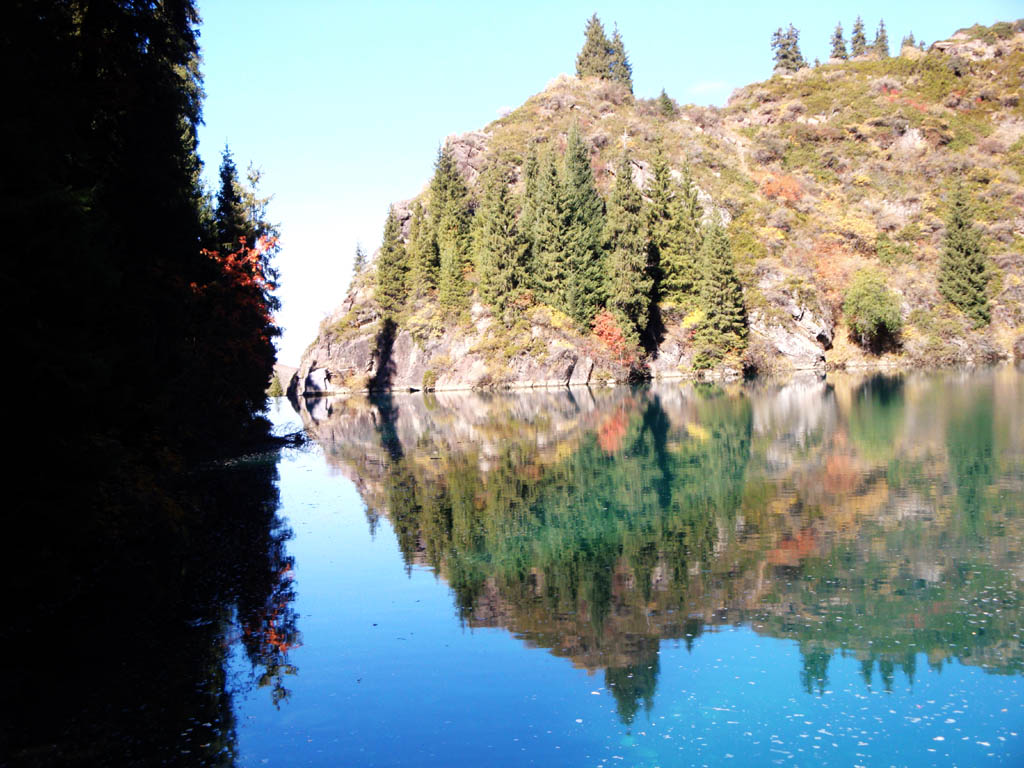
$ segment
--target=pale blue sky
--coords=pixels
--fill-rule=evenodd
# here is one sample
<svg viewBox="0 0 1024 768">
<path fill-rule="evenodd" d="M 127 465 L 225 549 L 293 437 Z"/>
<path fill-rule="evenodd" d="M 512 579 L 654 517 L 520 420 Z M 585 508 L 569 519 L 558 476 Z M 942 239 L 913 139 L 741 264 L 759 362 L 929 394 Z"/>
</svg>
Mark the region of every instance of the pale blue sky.
<svg viewBox="0 0 1024 768">
<path fill-rule="evenodd" d="M 663 88 L 681 103 L 723 104 L 733 88 L 771 76 L 771 32 L 791 22 L 801 31 L 801 49 L 806 59 L 827 58 L 832 29 L 841 20 L 847 40 L 856 14 L 862 15 L 870 41 L 880 18 L 884 17 L 893 51 L 908 30 L 930 43 L 976 22 L 985 24 L 1024 17 L 1022 0 L 979 0 L 969 4 L 940 0 L 924 3 L 860 2 L 854 5 L 815 2 L 751 3 L 437 2 L 330 2 L 326 0 L 199 0 L 206 93 L 200 148 L 211 184 L 226 140 L 241 171 L 251 159 L 264 170 L 264 190 L 275 195 L 269 215 L 281 224 L 283 251 L 277 262 L 282 274 L 280 362 L 296 364 L 322 317 L 340 303 L 348 284 L 357 241 L 370 253 L 377 247 L 389 202 L 414 196 L 429 179 L 438 146 L 447 135 L 482 128 L 504 107 L 516 107 L 562 72 L 573 73 L 586 19 L 596 10 L 609 32 L 617 22 L 632 64 L 636 96 L 653 98 Z"/>
</svg>

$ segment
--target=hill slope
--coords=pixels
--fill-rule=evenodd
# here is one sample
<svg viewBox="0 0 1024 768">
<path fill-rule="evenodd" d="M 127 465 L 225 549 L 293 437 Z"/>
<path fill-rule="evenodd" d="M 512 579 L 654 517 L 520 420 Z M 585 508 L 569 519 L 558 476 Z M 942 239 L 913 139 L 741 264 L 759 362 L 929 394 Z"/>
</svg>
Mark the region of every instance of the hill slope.
<svg viewBox="0 0 1024 768">
<path fill-rule="evenodd" d="M 523 190 L 524 166 L 531 151 L 562 153 L 572 124 L 584 135 L 598 189 L 607 200 L 624 147 L 629 149 L 634 183 L 648 189 L 655 155 L 660 146 L 677 180 L 689 165 L 706 220 L 718 218 L 726 225 L 746 303 L 748 340 L 743 356 L 727 357 L 720 368 L 770 370 L 867 364 L 927 366 L 1008 358 L 1024 332 L 1024 44 L 1024 23 L 964 30 L 924 52 L 908 47 L 899 57 L 833 62 L 738 89 L 725 108 L 677 107 L 669 114 L 657 100 L 636 99 L 622 86 L 603 79 L 560 76 L 522 106 L 478 132 L 449 138 L 447 146 L 476 206 L 482 198 L 480 175 L 489 163 L 506 167 L 517 191 Z M 688 307 L 661 302 L 658 330 L 650 332 L 643 355 L 633 356 L 539 301 L 528 301 L 514 322 L 499 317 L 481 300 L 474 268 L 467 266 L 470 308 L 457 316 L 443 311 L 430 291 L 414 300 L 394 319 L 385 320 L 375 297 L 375 260 L 357 274 L 341 307 L 326 320 L 302 360 L 291 391 L 310 394 L 357 389 L 571 384 L 641 375 L 684 376 L 694 371 L 694 321 Z M 961 179 L 969 195 L 988 258 L 991 324 L 980 328 L 940 296 L 937 277 L 952 180 Z M 903 331 L 879 353 L 854 342 L 843 299 L 855 274 L 865 268 L 880 276 L 897 298 Z M 414 203 L 431 204 L 427 189 L 416 198 L 394 206 L 403 237 L 408 241 Z"/>
</svg>

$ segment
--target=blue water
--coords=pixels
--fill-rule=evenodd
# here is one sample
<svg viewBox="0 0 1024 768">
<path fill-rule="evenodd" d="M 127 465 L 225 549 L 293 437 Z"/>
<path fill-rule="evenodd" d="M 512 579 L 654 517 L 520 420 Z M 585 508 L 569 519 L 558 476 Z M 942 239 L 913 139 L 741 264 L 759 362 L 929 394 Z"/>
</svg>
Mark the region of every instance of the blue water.
<svg viewBox="0 0 1024 768">
<path fill-rule="evenodd" d="M 807 558 L 831 565 L 844 580 L 839 549 L 852 541 L 861 560 L 883 548 L 878 563 L 933 562 L 941 572 L 965 564 L 979 569 L 978 552 L 1003 552 L 982 565 L 999 573 L 990 583 L 1007 584 L 1016 594 L 992 611 L 1009 619 L 997 629 L 1005 635 L 982 651 L 965 648 L 930 664 L 927 652 L 962 641 L 929 638 L 928 612 L 919 607 L 949 579 L 910 574 L 856 603 L 855 618 L 896 605 L 894 622 L 922 628 L 919 634 L 879 630 L 835 634 L 851 614 L 828 607 L 847 600 L 833 597 L 796 609 L 797 629 L 736 608 L 719 621 L 705 621 L 692 639 L 669 630 L 651 631 L 658 652 L 650 665 L 656 684 L 639 695 L 634 717 L 627 723 L 600 666 L 593 661 L 619 644 L 611 617 L 594 632 L 603 646 L 596 656 L 549 648 L 530 600 L 516 604 L 507 586 L 501 600 L 515 605 L 491 627 L 475 613 L 460 612 L 445 571 L 402 553 L 389 515 L 374 515 L 353 479 L 365 476 L 366 466 L 329 440 L 284 452 L 279 464 L 280 515 L 295 534 L 286 547 L 294 562 L 295 611 L 302 644 L 288 650 L 287 698 L 275 705 L 265 689 L 251 684 L 251 664 L 236 645 L 228 664 L 236 696 L 238 763 L 249 766 L 626 765 L 1024 765 L 1024 708 L 1019 661 L 1024 654 L 1016 592 L 1021 589 L 1021 441 L 1011 424 L 1023 413 L 1019 373 L 983 381 L 970 396 L 989 400 L 990 430 L 979 443 L 995 465 L 982 468 L 984 512 L 958 510 L 952 500 L 967 481 L 946 469 L 929 469 L 929 455 L 956 455 L 959 437 L 949 427 L 931 444 L 936 420 L 947 419 L 951 383 L 946 379 L 911 382 L 898 395 L 906 412 L 891 426 L 892 400 L 867 405 L 875 410 L 858 424 L 827 415 L 805 429 L 796 425 L 808 408 L 758 413 L 760 392 L 732 393 L 753 404 L 753 437 L 740 474 L 743 509 L 786 501 L 803 494 L 801 531 L 816 531 L 813 545 L 790 557 L 804 539 L 767 524 L 735 545 L 769 559 L 769 567 L 739 557 L 722 578 L 736 578 L 739 603 L 761 567 L 812 590 L 829 581 Z M 813 478 L 802 492 L 791 487 L 799 471 L 777 482 L 778 434 L 812 436 L 790 440 L 787 461 L 806 464 L 804 475 L 853 455 L 858 467 L 849 478 Z M 902 554 L 893 532 L 916 524 L 960 532 L 958 513 L 985 530 L 985 542 L 973 537 L 925 539 L 922 545 L 951 548 Z M 880 631 L 885 655 L 904 637 L 908 648 L 886 684 L 877 665 L 867 681 L 862 661 Z M 988 620 L 974 612 L 988 587 L 949 609 L 950 593 L 937 605 L 947 624 Z M 811 493 L 847 495 L 857 510 L 855 524 L 838 512 L 807 512 Z M 432 436 L 402 442 L 402 461 L 427 465 L 439 455 Z M 807 683 L 806 660 L 819 631 L 829 635 L 817 648 L 827 659 L 827 674 Z M 600 420 L 593 427 L 611 460 L 630 447 L 614 442 L 618 422 Z M 673 422 L 669 441 L 702 432 L 699 410 L 686 430 Z M 825 445 L 848 445 L 851 435 L 862 435 L 856 449 L 815 458 Z M 901 522 L 893 510 L 930 505 L 932 510 Z M 924 589 L 915 605 L 903 611 L 903 593 Z M 444 562 L 453 562 L 466 548 L 453 541 Z M 652 654 L 642 652 L 628 659 L 642 669 Z M 814 389 L 810 399 L 848 397 Z M 784 417 L 794 421 L 783 429 L 763 426 Z M 663 616 L 667 609 L 652 597 L 648 609 Z M 878 493 L 879 476 L 889 478 L 885 497 Z M 640 394 L 626 408 L 640 408 L 648 395 Z M 873 507 L 863 502 L 873 491 L 882 500 Z M 575 617 L 547 630 L 557 636 Z M 827 631 L 807 621 L 826 616 Z M 474 460 L 487 476 L 487 459 Z M 295 419 L 282 408 L 276 419 Z"/>
</svg>

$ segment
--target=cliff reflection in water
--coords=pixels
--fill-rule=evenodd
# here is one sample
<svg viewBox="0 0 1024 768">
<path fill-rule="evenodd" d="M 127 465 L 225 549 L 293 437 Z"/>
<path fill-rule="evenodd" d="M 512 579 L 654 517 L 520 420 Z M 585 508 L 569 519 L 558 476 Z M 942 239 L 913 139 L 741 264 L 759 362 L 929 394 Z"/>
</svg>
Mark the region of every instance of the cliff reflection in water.
<svg viewBox="0 0 1024 768">
<path fill-rule="evenodd" d="M 953 659 L 1004 675 L 1022 673 L 1022 498 L 1024 487 L 1024 376 L 1008 368 L 969 376 L 835 377 L 750 386 L 673 385 L 644 389 L 560 390 L 526 394 L 417 394 L 377 400 L 314 400 L 305 405 L 302 414 L 334 465 L 358 485 L 372 526 L 387 518 L 398 539 L 407 567 L 429 566 L 451 585 L 459 617 L 471 627 L 503 627 L 523 640 L 591 671 L 603 670 L 625 723 L 654 702 L 660 641 L 673 638 L 690 645 L 721 625 L 746 624 L 761 634 L 797 640 L 803 657 L 802 688 L 811 693 L 827 690 L 829 663 L 837 652 L 860 659 L 865 685 L 891 688 L 897 669 L 913 681 L 919 653 L 935 668 Z"/>
</svg>

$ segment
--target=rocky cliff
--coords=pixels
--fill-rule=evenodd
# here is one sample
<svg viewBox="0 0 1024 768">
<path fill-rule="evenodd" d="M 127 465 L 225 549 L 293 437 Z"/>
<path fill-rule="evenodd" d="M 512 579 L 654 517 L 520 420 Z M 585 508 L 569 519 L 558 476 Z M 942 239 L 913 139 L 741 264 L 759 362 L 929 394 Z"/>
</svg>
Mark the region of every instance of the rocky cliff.
<svg viewBox="0 0 1024 768">
<path fill-rule="evenodd" d="M 764 371 L 869 365 L 898 366 L 981 362 L 1011 356 L 1024 331 L 1024 108 L 1019 97 L 1024 74 L 1024 24 L 966 29 L 924 51 L 907 47 L 898 58 L 830 62 L 736 90 L 725 108 L 681 106 L 668 116 L 656 100 L 638 99 L 609 81 L 561 76 L 516 110 L 479 131 L 448 138 L 447 145 L 472 195 L 489 157 L 513 158 L 520 188 L 523 163 L 529 148 L 560 150 L 571 123 L 579 126 L 588 145 L 598 187 L 606 194 L 615 180 L 615 163 L 624 143 L 631 149 L 633 181 L 642 189 L 649 183 L 655 149 L 661 145 L 676 177 L 689 165 L 706 215 L 727 223 L 746 303 L 749 335 L 745 357 L 714 375 L 737 375 L 741 367 Z M 663 305 L 643 359 L 627 359 L 553 309 L 537 303 L 514 329 L 507 327 L 475 296 L 467 318 L 448 327 L 425 307 L 415 308 L 399 326 L 386 322 L 374 297 L 374 260 L 356 276 L 341 306 L 325 320 L 291 381 L 291 394 L 317 395 L 365 389 L 404 389 L 562 386 L 641 377 L 668 378 L 693 375 L 693 320 L 672 305 Z M 937 277 L 949 185 L 955 176 L 968 186 L 987 251 L 992 324 L 979 329 L 939 296 Z M 844 291 L 856 272 L 866 267 L 878 272 L 899 299 L 903 329 L 897 343 L 878 353 L 856 344 L 843 315 Z M 408 238 L 414 202 L 395 204 L 404 237 Z"/>
</svg>

